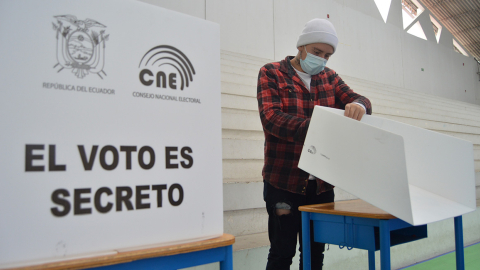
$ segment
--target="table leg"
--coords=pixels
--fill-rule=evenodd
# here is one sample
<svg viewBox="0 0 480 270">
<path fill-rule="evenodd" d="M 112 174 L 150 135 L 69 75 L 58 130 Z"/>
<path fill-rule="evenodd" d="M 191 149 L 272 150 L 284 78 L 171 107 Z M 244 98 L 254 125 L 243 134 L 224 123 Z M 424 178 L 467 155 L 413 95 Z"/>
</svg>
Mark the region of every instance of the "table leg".
<svg viewBox="0 0 480 270">
<path fill-rule="evenodd" d="M 311 270 L 311 256 L 310 235 L 310 223 L 309 212 L 302 212 L 302 249 L 303 265 L 303 269 L 306 270 Z"/>
<path fill-rule="evenodd" d="M 225 247 L 225 259 L 222 261 L 220 261 L 220 270 L 233 270 L 233 254 L 232 245 L 230 245 Z"/>
<path fill-rule="evenodd" d="M 458 216 L 454 218 L 455 237 L 456 257 L 456 269 L 459 270 L 463 270 L 465 269 L 464 258 L 464 248 L 463 235 L 463 231 L 462 216 Z"/>
<path fill-rule="evenodd" d="M 369 270 L 375 270 L 375 250 L 368 250 L 368 258 L 369 266 Z"/>
<path fill-rule="evenodd" d="M 391 269 L 390 256 L 390 237 L 389 220 L 379 220 L 380 240 L 380 249 L 381 269 L 384 270 L 389 270 Z"/>
</svg>

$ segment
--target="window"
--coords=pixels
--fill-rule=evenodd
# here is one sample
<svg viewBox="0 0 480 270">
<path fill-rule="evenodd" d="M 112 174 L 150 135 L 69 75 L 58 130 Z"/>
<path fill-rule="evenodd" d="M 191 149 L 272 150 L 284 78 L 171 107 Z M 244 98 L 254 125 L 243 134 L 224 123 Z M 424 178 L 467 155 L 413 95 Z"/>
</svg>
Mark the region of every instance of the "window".
<svg viewBox="0 0 480 270">
<path fill-rule="evenodd" d="M 431 15 L 430 14 L 430 19 L 431 19 L 435 35 L 436 39 L 437 39 L 437 44 L 439 41 L 442 29 L 442 27 L 440 23 Z"/>
<path fill-rule="evenodd" d="M 411 25 L 414 20 L 425 10 L 420 4 L 417 0 L 402 0 L 402 11 L 403 23 L 404 29 Z M 418 21 L 406 32 L 408 33 L 423 39 L 425 40 L 427 39 L 425 34 L 419 22 Z"/>
<path fill-rule="evenodd" d="M 453 42 L 454 50 L 461 54 L 463 54 L 463 55 L 468 57 L 469 56 L 468 54 L 458 42 L 454 39 L 453 38 Z"/>
<path fill-rule="evenodd" d="M 374 0 L 377 7 L 385 23 L 386 23 L 388 15 L 392 0 Z"/>
</svg>

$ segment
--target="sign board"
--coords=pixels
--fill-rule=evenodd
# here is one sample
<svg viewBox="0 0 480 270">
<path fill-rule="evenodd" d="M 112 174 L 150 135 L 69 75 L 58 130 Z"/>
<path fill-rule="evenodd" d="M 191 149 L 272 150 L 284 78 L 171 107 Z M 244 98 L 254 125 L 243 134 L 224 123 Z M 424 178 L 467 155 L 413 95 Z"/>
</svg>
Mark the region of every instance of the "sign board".
<svg viewBox="0 0 480 270">
<path fill-rule="evenodd" d="M 464 140 L 387 119 L 365 115 L 360 122 L 343 116 L 344 111 L 320 106 L 315 106 L 299 163 L 300 168 L 319 178 L 348 192 L 413 225 L 421 225 L 464 214 L 476 210 L 473 148 L 472 143 Z"/>
<path fill-rule="evenodd" d="M 216 237 L 223 234 L 220 80 L 220 49 L 219 28 L 217 24 L 136 1 L 116 0 L 92 1 L 22 1 L 1 1 L 0 9 L 0 177 L 0 268 L 18 266 L 111 253 L 121 250 L 191 241 Z"/>
</svg>

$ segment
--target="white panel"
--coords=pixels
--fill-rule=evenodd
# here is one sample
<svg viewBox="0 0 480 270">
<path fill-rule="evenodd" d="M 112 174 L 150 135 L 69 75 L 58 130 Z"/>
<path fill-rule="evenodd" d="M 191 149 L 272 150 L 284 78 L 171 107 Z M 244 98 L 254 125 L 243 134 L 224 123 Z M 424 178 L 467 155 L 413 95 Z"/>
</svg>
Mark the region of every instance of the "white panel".
<svg viewBox="0 0 480 270">
<path fill-rule="evenodd" d="M 439 133 L 392 121 L 377 121 L 375 125 L 385 130 L 403 136 L 405 147 L 405 156 L 407 161 L 408 177 L 408 183 L 426 191 L 466 206 L 475 208 L 475 200 L 471 190 L 474 185 L 473 154 L 473 144 L 470 142 L 444 135 Z M 456 179 L 454 185 L 452 185 L 452 179 Z"/>
<path fill-rule="evenodd" d="M 414 222 L 410 224 L 418 225 L 430 223 L 437 221 L 462 215 L 475 210 L 476 206 L 474 194 L 471 196 L 464 196 L 468 198 L 473 198 L 473 207 L 468 207 L 463 204 L 447 199 L 447 198 L 430 192 L 430 190 L 426 190 L 419 188 L 413 184 L 409 186 L 411 198 L 412 209 Z M 474 191 L 470 188 L 467 193 L 474 193 Z M 430 189 L 436 184 L 431 183 Z"/>
<path fill-rule="evenodd" d="M 240 1 L 232 0 L 207 0 L 206 16 L 207 20 L 219 23 L 221 30 L 221 48 L 225 50 L 264 58 L 273 59 L 273 50 L 274 46 L 273 31 L 273 0 L 262 1 L 254 0 L 244 0 Z"/>
<path fill-rule="evenodd" d="M 403 138 L 399 135 L 366 125 L 358 121 L 338 115 L 344 111 L 336 110 L 332 111 L 325 107 L 315 106 L 311 121 L 298 167 L 333 185 L 337 186 L 370 203 L 408 222 L 413 223 L 408 186 L 408 180 Z"/>
<path fill-rule="evenodd" d="M 164 0 L 137 0 L 139 1 L 151 4 L 171 10 L 183 13 L 189 15 L 197 17 L 205 20 L 205 14 L 206 0 L 184 0 L 180 1 Z"/>
<path fill-rule="evenodd" d="M 220 28 L 215 23 L 137 1 L 33 1 L 0 1 L 0 36 L 13 38 L 0 38 L 0 89 L 0 251 L 0 268 L 11 263 L 22 264 L 71 258 L 75 256 L 90 256 L 148 245 L 164 245 L 182 241 L 215 237 L 223 233 L 223 225 L 220 75 Z M 155 74 L 167 73 L 168 88 L 142 83 L 138 76 L 145 70 Z M 87 158 L 94 166 L 90 168 L 82 160 L 83 151 L 79 145 L 84 146 Z M 181 69 L 191 69 L 190 81 L 185 76 Z M 91 154 L 92 145 L 99 145 L 94 159 Z M 39 145 L 43 149 L 29 150 L 29 144 Z M 45 168 L 33 172 L 27 164 Z M 136 147 L 128 154 L 121 146 Z M 172 164 L 179 164 L 178 168 L 167 168 L 167 160 Z M 187 98 L 195 98 L 201 102 L 188 102 Z M 166 147 L 176 147 L 178 150 L 167 151 Z M 55 165 L 66 165 L 54 171 Z M 29 152 L 38 157 L 31 160 Z M 156 76 L 152 75 L 147 77 L 153 81 Z M 184 192 L 181 200 L 179 189 Z"/>
<path fill-rule="evenodd" d="M 414 225 L 424 224 L 464 214 L 476 209 L 475 194 L 473 188 L 475 184 L 472 143 L 434 132 L 368 115 L 364 116 L 361 122 L 344 117 L 343 111 L 324 107 L 316 106 L 299 163 L 300 168 L 350 192 L 362 199 Z"/>
</svg>

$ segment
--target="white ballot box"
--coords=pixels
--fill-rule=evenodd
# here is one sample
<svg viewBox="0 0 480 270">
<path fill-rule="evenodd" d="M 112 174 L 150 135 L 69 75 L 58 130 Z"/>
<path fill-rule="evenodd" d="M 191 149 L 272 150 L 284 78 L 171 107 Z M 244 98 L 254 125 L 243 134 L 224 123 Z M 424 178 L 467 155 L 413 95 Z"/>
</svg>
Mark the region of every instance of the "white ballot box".
<svg viewBox="0 0 480 270">
<path fill-rule="evenodd" d="M 137 1 L 117 0 L 54 1 L 17 0 L 0 2 L 0 269 L 77 258 L 110 254 L 122 251 L 209 239 L 223 235 L 220 62 L 220 28 L 218 24 Z"/>
<path fill-rule="evenodd" d="M 366 115 L 359 121 L 344 117 L 344 111 L 320 106 L 315 106 L 299 163 L 299 168 L 372 204 L 413 225 L 421 225 L 464 214 L 476 210 L 473 148 L 471 142 L 387 119 Z"/>
</svg>

